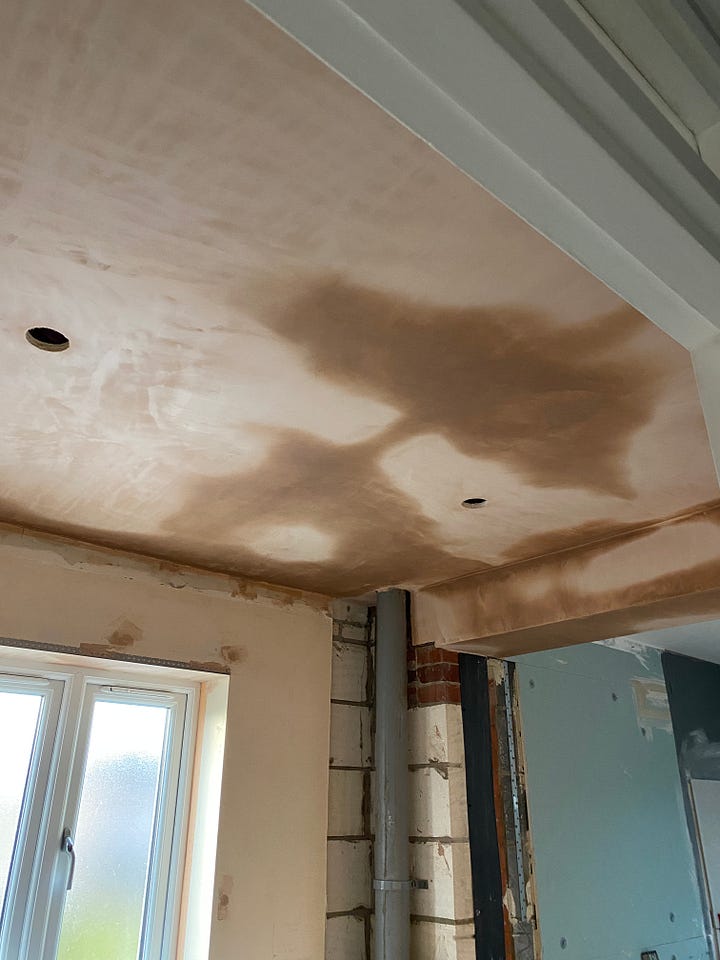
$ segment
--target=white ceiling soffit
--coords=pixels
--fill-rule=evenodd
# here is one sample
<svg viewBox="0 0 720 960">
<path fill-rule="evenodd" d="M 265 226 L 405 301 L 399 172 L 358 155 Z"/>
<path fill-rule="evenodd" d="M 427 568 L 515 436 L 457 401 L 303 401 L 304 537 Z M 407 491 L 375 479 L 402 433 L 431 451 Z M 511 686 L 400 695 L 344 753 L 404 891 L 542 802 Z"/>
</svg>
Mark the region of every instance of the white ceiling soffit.
<svg viewBox="0 0 720 960">
<path fill-rule="evenodd" d="M 720 326 L 720 183 L 643 87 L 623 68 L 582 9 L 566 0 L 307 0 L 253 0 L 253 5 L 495 195 L 691 351 L 712 337 Z"/>
<path fill-rule="evenodd" d="M 606 34 L 623 52 L 687 128 L 693 133 L 702 156 L 716 172 L 720 172 L 720 12 L 713 0 L 581 0 L 582 5 Z"/>
<path fill-rule="evenodd" d="M 605 645 L 630 652 L 638 651 L 638 647 L 648 646 L 720 664 L 720 621 L 714 620 L 646 632 L 601 642 Z"/>
</svg>

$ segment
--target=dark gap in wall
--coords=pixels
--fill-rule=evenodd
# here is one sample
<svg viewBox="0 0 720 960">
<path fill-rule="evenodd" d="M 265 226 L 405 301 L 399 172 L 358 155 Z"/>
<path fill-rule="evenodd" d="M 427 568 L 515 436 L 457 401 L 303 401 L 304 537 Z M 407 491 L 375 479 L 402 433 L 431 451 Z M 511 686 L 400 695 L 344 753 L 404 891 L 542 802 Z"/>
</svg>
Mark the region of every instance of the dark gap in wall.
<svg viewBox="0 0 720 960">
<path fill-rule="evenodd" d="M 518 960 L 533 960 L 535 953 L 534 937 L 535 927 L 528 917 L 526 902 L 528 881 L 531 877 L 527 815 L 524 789 L 521 783 L 518 729 L 515 725 L 513 703 L 515 688 L 515 663 L 509 662 L 506 672 L 502 661 L 493 661 L 492 679 L 490 683 L 491 701 L 493 705 L 496 746 L 493 757 L 496 788 L 496 815 L 498 832 L 501 839 L 501 860 L 504 883 L 511 896 L 506 904 L 506 943 L 508 954 Z M 516 823 L 515 803 L 517 803 L 517 819 Z"/>
<path fill-rule="evenodd" d="M 505 930 L 502 880 L 495 809 L 495 789 L 491 759 L 492 747 L 487 659 L 479 656 L 460 654 L 459 664 L 466 774 L 475 935 L 476 960 L 505 960 Z"/>
<path fill-rule="evenodd" d="M 494 806 L 501 884 L 503 899 L 504 957 L 508 960 L 515 960 L 514 947 L 504 894 L 510 887 L 509 866 L 514 850 L 514 838 L 507 835 L 506 828 L 508 824 L 505 818 L 503 781 L 505 757 L 501 757 L 501 752 L 507 742 L 507 729 L 503 729 L 504 713 L 501 701 L 502 694 L 493 675 L 488 682 L 489 718 L 491 749 L 488 759 L 490 760 L 494 795 Z"/>
<path fill-rule="evenodd" d="M 703 917 L 709 957 L 714 955 L 713 914 L 704 877 L 701 852 L 689 782 L 689 778 L 720 780 L 720 665 L 665 651 L 661 659 L 665 678 L 680 775 L 683 798 L 690 836 L 698 874 L 698 884 L 703 910 Z"/>
</svg>

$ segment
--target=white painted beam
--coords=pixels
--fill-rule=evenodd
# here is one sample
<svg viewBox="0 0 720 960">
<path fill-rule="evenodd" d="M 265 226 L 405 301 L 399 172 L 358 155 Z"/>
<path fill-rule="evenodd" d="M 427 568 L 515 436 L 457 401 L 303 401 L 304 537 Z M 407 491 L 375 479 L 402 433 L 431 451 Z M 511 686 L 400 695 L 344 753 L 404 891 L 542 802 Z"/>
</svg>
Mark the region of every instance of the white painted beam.
<svg viewBox="0 0 720 960">
<path fill-rule="evenodd" d="M 693 363 L 708 434 L 717 472 L 720 480 L 720 334 L 693 351 Z"/>
<path fill-rule="evenodd" d="M 481 184 L 690 350 L 713 338 L 720 324 L 720 183 L 565 0 L 400 0 L 253 0 L 253 5 Z"/>
</svg>

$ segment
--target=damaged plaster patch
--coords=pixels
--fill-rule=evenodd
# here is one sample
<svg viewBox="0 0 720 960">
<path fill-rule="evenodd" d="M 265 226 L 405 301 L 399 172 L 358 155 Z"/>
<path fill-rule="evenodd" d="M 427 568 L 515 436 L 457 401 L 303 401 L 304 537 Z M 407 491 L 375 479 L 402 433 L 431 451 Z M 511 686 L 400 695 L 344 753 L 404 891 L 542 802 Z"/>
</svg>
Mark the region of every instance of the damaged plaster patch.
<svg viewBox="0 0 720 960">
<path fill-rule="evenodd" d="M 518 918 L 516 908 L 514 896 L 511 888 L 508 886 L 503 897 L 503 903 L 509 918 L 511 922 L 516 922 Z"/>
<path fill-rule="evenodd" d="M 232 891 L 234 884 L 234 878 L 229 875 L 223 875 L 218 886 L 217 903 L 217 920 L 222 921 L 226 919 L 228 915 Z"/>
<path fill-rule="evenodd" d="M 118 578 L 122 580 L 143 582 L 178 590 L 187 588 L 190 592 L 277 607 L 305 606 L 329 615 L 329 597 L 319 593 L 239 577 L 200 568 L 171 563 L 148 555 L 87 543 L 50 533 L 28 530 L 13 524 L 0 523 L 0 545 L 14 548 L 20 557 L 26 556 L 34 562 Z"/>
<path fill-rule="evenodd" d="M 331 560 L 334 554 L 334 538 L 327 532 L 307 524 L 277 524 L 262 527 L 254 531 L 253 525 L 248 525 L 242 532 L 242 542 L 256 552 L 266 557 L 284 562 L 321 562 Z"/>
<path fill-rule="evenodd" d="M 247 659 L 247 651 L 245 647 L 241 645 L 223 645 L 220 649 L 221 656 L 224 662 L 230 664 L 239 664 L 243 662 Z"/>
<path fill-rule="evenodd" d="M 505 682 L 504 661 L 494 658 L 488 658 L 487 663 L 488 673 L 489 677 L 496 686 L 503 686 Z"/>
<path fill-rule="evenodd" d="M 449 874 L 451 874 L 451 867 L 446 854 L 445 849 L 445 845 L 441 842 L 437 842 L 437 851 L 438 857 L 442 859 L 446 867 Z"/>
<path fill-rule="evenodd" d="M 645 670 L 649 670 L 648 657 L 648 648 L 640 642 L 629 637 L 616 637 L 602 640 L 592 641 L 594 643 L 631 654 L 638 660 Z"/>
<path fill-rule="evenodd" d="M 191 660 L 187 662 L 187 667 L 191 669 L 205 672 L 224 673 L 228 672 L 226 668 L 222 664 L 215 661 L 201 661 Z"/>
<path fill-rule="evenodd" d="M 124 618 L 122 618 L 109 625 L 114 628 L 110 634 L 103 639 L 108 648 L 114 650 L 122 650 L 133 646 L 142 640 L 143 636 L 142 630 L 133 622 Z"/>
<path fill-rule="evenodd" d="M 110 647 L 105 643 L 100 643 L 96 644 L 90 643 L 81 643 L 78 648 L 79 654 L 84 656 L 101 657 L 108 657 L 117 651 Z"/>
<path fill-rule="evenodd" d="M 663 681 L 644 678 L 634 678 L 631 682 L 635 704 L 638 723 L 641 731 L 651 739 L 651 729 L 660 729 L 672 734 L 672 724 L 666 687 Z"/>
</svg>

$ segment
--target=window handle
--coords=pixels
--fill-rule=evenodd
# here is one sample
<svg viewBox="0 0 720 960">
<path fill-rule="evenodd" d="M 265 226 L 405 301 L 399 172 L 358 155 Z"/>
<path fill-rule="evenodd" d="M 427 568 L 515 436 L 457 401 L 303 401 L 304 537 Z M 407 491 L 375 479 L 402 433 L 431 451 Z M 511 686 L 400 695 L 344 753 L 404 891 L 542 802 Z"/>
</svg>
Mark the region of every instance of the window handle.
<svg viewBox="0 0 720 960">
<path fill-rule="evenodd" d="M 70 828 L 65 828 L 62 837 L 61 849 L 69 855 L 71 860 L 66 889 L 69 891 L 72 887 L 76 862 L 75 845 Z"/>
</svg>

